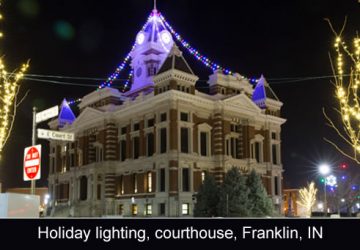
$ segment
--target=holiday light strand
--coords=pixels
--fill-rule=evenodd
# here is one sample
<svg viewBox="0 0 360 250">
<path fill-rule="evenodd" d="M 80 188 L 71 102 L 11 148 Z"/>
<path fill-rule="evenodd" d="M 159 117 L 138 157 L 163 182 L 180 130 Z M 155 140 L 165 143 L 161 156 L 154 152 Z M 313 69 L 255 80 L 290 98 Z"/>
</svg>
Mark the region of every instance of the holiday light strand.
<svg viewBox="0 0 360 250">
<path fill-rule="evenodd" d="M 130 51 L 123 60 L 121 64 L 116 68 L 115 72 L 108 77 L 107 80 L 102 83 L 99 87 L 99 89 L 103 88 L 107 86 L 109 87 L 113 82 L 113 81 L 117 79 L 120 74 L 128 64 L 131 59 L 131 53 L 133 52 L 137 45 L 136 41 L 135 41 L 132 46 Z M 151 19 L 153 15 L 153 12 L 148 18 L 146 22 L 141 29 L 143 32 Z"/>
<path fill-rule="evenodd" d="M 353 39 L 353 50 L 349 49 L 345 41 L 343 41 L 341 36 L 342 32 L 339 35 L 332 29 L 336 35 L 334 46 L 336 54 L 336 61 L 335 59 L 336 70 L 333 66 L 334 75 L 335 95 L 338 101 L 340 109 L 338 111 L 341 117 L 343 130 L 338 129 L 334 122 L 324 113 L 325 116 L 330 125 L 337 133 L 352 149 L 352 153 L 347 153 L 332 141 L 325 139 L 328 142 L 334 146 L 339 152 L 360 164 L 360 105 L 359 101 L 360 95 L 359 96 L 360 78 L 360 40 L 358 36 Z M 346 75 L 345 71 L 349 77 L 343 77 Z M 332 28 L 331 23 L 330 26 Z"/>
<path fill-rule="evenodd" d="M 165 18 L 161 13 L 157 11 L 153 11 L 148 18 L 141 30 L 143 32 L 149 23 L 153 18 L 157 18 L 161 23 L 185 49 L 199 61 L 204 65 L 214 71 L 218 70 L 223 72 L 225 74 L 230 76 L 234 72 L 229 69 L 225 68 L 218 64 L 214 62 L 207 57 L 202 54 L 196 49 L 190 45 L 187 41 L 183 39 L 181 35 L 175 31 L 173 27 L 167 22 Z M 128 64 L 131 59 L 131 54 L 137 46 L 137 44 L 135 40 L 130 51 L 119 66 L 116 69 L 114 73 L 107 78 L 107 80 L 102 83 L 99 87 L 100 89 L 110 85 L 118 78 L 120 74 Z M 155 28 L 159 34 L 159 29 L 156 21 L 155 23 Z"/>
<path fill-rule="evenodd" d="M 19 81 L 24 77 L 24 73 L 28 70 L 29 64 L 23 64 L 20 70 L 9 73 L 6 69 L 6 66 L 2 58 L 0 60 L 0 114 L 0 156 L 7 141 L 10 135 L 13 123 L 15 118 L 16 106 L 17 106 L 16 99 L 19 89 Z M 0 37 L 3 37 L 2 32 L 0 32 Z M 2 15 L 0 13 L 0 19 L 2 19 Z"/>
<path fill-rule="evenodd" d="M 176 32 L 172 26 L 167 22 L 164 16 L 160 13 L 159 15 L 160 19 L 167 28 L 181 45 L 192 55 L 199 61 L 205 65 L 207 67 L 213 70 L 214 71 L 219 70 L 228 75 L 234 74 L 232 73 L 234 72 L 229 69 L 225 68 L 218 64 L 214 62 L 207 57 L 202 54 L 196 49 L 189 44 L 180 34 Z"/>
</svg>

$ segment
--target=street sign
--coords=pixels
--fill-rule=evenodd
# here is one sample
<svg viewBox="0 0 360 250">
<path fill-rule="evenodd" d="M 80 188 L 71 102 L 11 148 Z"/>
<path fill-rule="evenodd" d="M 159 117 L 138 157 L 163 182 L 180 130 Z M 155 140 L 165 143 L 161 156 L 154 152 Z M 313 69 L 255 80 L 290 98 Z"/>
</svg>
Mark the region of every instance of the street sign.
<svg viewBox="0 0 360 250">
<path fill-rule="evenodd" d="M 43 139 L 48 139 L 64 141 L 75 141 L 75 134 L 73 133 L 64 132 L 48 130 L 44 129 L 37 129 L 37 137 Z"/>
<path fill-rule="evenodd" d="M 23 177 L 24 181 L 31 181 L 40 179 L 41 175 L 41 145 L 37 145 L 25 148 L 24 153 L 24 166 Z"/>
<path fill-rule="evenodd" d="M 36 114 L 36 123 L 40 123 L 41 122 L 57 116 L 59 113 L 59 107 L 57 106 L 55 106 L 53 107 L 43 111 Z"/>
</svg>

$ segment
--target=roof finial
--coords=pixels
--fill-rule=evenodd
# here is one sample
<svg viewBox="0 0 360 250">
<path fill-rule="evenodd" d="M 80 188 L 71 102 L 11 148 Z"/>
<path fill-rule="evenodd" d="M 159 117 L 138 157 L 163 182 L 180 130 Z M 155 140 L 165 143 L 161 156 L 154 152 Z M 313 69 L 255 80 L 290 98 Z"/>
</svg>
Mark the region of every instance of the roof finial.
<svg viewBox="0 0 360 250">
<path fill-rule="evenodd" d="M 157 0 L 154 0 L 154 10 L 157 10 Z"/>
</svg>

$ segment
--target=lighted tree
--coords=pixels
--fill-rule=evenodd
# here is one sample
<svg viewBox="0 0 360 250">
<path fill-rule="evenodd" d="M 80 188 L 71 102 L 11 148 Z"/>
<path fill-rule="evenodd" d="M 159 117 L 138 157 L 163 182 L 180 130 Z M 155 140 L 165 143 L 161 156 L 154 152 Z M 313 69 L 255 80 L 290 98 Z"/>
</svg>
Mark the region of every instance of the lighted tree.
<svg viewBox="0 0 360 250">
<path fill-rule="evenodd" d="M 353 46 L 349 47 L 346 42 L 342 39 L 342 34 L 344 30 L 345 24 L 339 34 L 335 32 L 329 20 L 328 20 L 332 30 L 336 36 L 334 47 L 336 54 L 336 60 L 331 60 L 331 63 L 334 76 L 335 95 L 338 102 L 339 107 L 335 109 L 341 119 L 341 124 L 338 125 L 324 112 L 325 117 L 329 126 L 335 130 L 338 135 L 351 149 L 349 152 L 339 145 L 330 140 L 325 138 L 325 140 L 336 148 L 342 154 L 360 164 L 360 98 L 359 94 L 360 82 L 360 39 L 358 35 L 353 38 Z"/>
<path fill-rule="evenodd" d="M 3 58 L 0 58 L 0 160 L 1 160 L 4 148 L 11 134 L 13 127 L 16 115 L 17 108 L 25 98 L 28 93 L 27 91 L 22 98 L 18 98 L 18 96 L 20 89 L 19 81 L 21 80 L 29 65 L 28 62 L 24 64 L 18 69 L 8 72 Z M 2 192 L 3 170 L 0 161 L 0 192 Z M 0 38 L 3 38 L 3 33 L 0 31 Z M 3 17 L 0 12 L 0 21 Z"/>
<path fill-rule="evenodd" d="M 23 64 L 20 69 L 9 72 L 6 70 L 6 66 L 4 61 L 1 57 L 0 62 L 0 158 L 4 147 L 10 136 L 12 130 L 16 115 L 16 109 L 24 99 L 27 94 L 22 98 L 18 101 L 18 94 L 20 90 L 19 82 L 23 76 L 29 65 L 28 63 Z M 3 37 L 3 33 L 0 31 L 0 37 Z M 0 13 L 0 19 L 2 19 L 2 15 Z"/>
<path fill-rule="evenodd" d="M 309 187 L 305 187 L 299 190 L 300 198 L 299 196 L 300 200 L 296 202 L 302 206 L 306 209 L 306 216 L 309 217 L 311 216 L 312 208 L 314 205 L 316 201 L 316 195 L 318 190 L 315 188 L 315 184 L 316 183 L 312 182 L 307 186 Z"/>
</svg>

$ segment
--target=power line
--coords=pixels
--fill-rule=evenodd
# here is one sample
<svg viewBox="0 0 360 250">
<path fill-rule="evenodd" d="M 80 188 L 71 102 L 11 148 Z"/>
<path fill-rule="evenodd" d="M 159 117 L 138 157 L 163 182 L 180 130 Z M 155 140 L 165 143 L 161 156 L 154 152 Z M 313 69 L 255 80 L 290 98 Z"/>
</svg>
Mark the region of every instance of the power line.
<svg viewBox="0 0 360 250">
<path fill-rule="evenodd" d="M 69 76 L 53 75 L 31 74 L 25 74 L 23 79 L 25 79 L 34 82 L 43 83 L 47 83 L 60 85 L 73 86 L 96 88 L 98 87 L 98 85 L 72 82 L 65 81 L 51 80 L 54 79 L 80 80 L 93 81 L 101 81 L 105 79 L 101 78 L 85 77 Z M 272 78 L 267 78 L 271 85 L 278 85 L 283 84 L 303 82 L 316 80 L 323 79 L 328 79 L 333 78 L 338 76 L 334 75 L 325 75 L 323 76 L 299 77 L 294 77 Z M 118 79 L 114 82 L 124 82 L 128 81 L 128 79 Z M 198 82 L 208 82 L 208 80 L 198 80 Z M 347 74 L 343 77 L 347 77 L 351 74 Z M 199 86 L 199 88 L 206 88 L 208 87 L 203 87 Z"/>
</svg>

